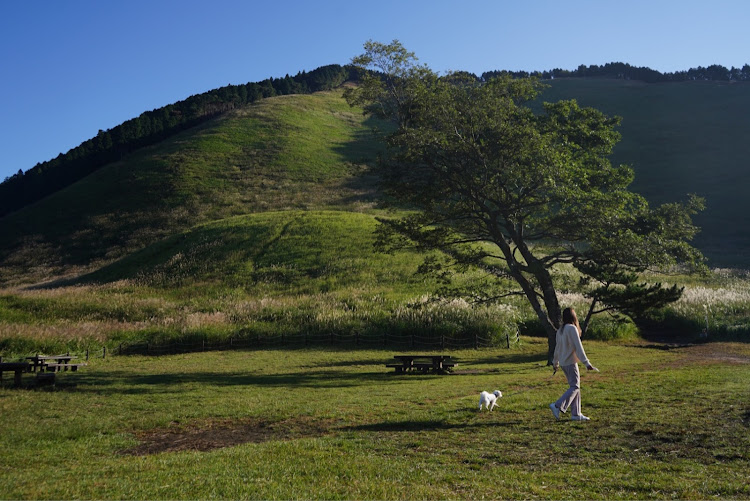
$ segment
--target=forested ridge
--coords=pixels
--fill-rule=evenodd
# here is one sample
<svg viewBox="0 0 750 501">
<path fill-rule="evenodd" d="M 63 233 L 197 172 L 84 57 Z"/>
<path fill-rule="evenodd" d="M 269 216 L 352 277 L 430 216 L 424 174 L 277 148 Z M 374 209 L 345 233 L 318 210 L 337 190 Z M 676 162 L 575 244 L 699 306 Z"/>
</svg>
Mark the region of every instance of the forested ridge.
<svg viewBox="0 0 750 501">
<path fill-rule="evenodd" d="M 626 63 L 614 62 L 602 65 L 580 66 L 575 70 L 553 69 L 554 70 L 532 72 L 522 71 L 511 72 L 502 70 L 484 72 L 481 76 L 481 80 L 486 81 L 493 77 L 501 75 L 511 75 L 517 78 L 531 77 L 532 76 L 547 80 L 557 78 L 609 78 L 642 81 L 648 83 L 696 81 L 723 81 L 727 82 L 750 81 L 750 65 L 746 64 L 741 68 L 733 67 L 729 69 L 720 65 L 692 68 L 686 71 L 681 71 L 662 73 L 647 67 L 636 67 Z"/>
<path fill-rule="evenodd" d="M 292 77 L 274 78 L 238 85 L 227 85 L 142 114 L 108 130 L 100 130 L 98 135 L 48 161 L 42 162 L 25 172 L 20 170 L 0 183 L 0 217 L 41 199 L 79 180 L 106 164 L 120 159 L 125 155 L 145 146 L 155 144 L 181 131 L 194 126 L 220 114 L 263 98 L 279 95 L 308 93 L 331 89 L 357 77 L 352 67 L 334 64 L 321 67 L 309 72 L 301 72 Z M 511 75 L 517 78 L 534 77 L 546 80 L 557 78 L 611 78 L 642 81 L 650 83 L 688 81 L 750 81 L 750 65 L 728 69 L 718 64 L 670 73 L 663 73 L 644 67 L 635 67 L 625 63 L 616 62 L 603 65 L 579 66 L 576 70 L 522 71 L 511 72 L 502 70 L 484 72 L 481 76 L 466 73 L 478 81 L 486 81 L 498 75 Z"/>
</svg>

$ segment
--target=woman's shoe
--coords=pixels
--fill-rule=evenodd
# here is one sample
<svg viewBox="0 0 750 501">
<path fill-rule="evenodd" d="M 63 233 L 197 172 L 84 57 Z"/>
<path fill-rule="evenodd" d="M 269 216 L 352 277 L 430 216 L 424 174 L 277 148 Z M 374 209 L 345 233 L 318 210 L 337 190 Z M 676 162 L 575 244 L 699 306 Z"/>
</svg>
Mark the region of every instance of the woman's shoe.
<svg viewBox="0 0 750 501">
<path fill-rule="evenodd" d="M 571 415 L 571 420 L 576 421 L 590 421 L 590 418 L 585 416 L 581 414 L 582 415 L 572 416 Z"/>
<path fill-rule="evenodd" d="M 555 403 L 551 403 L 549 406 L 556 420 L 559 420 L 560 418 L 560 409 L 556 407 Z"/>
</svg>

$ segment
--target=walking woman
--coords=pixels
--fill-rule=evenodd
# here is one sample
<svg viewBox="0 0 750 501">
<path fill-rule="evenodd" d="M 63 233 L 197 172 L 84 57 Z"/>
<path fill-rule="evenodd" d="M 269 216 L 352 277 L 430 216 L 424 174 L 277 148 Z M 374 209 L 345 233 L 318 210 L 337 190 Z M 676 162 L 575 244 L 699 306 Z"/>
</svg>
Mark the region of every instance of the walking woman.
<svg viewBox="0 0 750 501">
<path fill-rule="evenodd" d="M 555 373 L 560 366 L 566 375 L 569 388 L 555 403 L 549 405 L 555 418 L 559 420 L 561 412 L 565 413 L 570 407 L 571 411 L 571 419 L 575 421 L 587 421 L 591 419 L 581 414 L 580 375 L 577 362 L 585 364 L 588 370 L 599 371 L 590 362 L 586 355 L 581 342 L 581 330 L 574 308 L 565 308 L 562 316 L 563 324 L 558 330 L 556 336 L 556 346 L 553 358 L 553 367 Z"/>
</svg>

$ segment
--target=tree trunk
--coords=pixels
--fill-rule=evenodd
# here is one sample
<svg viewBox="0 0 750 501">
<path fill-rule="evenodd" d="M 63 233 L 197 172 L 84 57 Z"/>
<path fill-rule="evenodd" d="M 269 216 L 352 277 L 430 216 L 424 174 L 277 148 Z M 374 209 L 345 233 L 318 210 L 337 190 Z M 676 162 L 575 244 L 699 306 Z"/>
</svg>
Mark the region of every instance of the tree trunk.
<svg viewBox="0 0 750 501">
<path fill-rule="evenodd" d="M 562 322 L 562 311 L 557 296 L 555 287 L 549 271 L 533 254 L 524 241 L 517 241 L 518 247 L 527 263 L 529 269 L 536 279 L 541 289 L 544 306 L 545 311 L 537 312 L 548 336 L 548 365 L 552 365 L 556 343 L 556 333 Z"/>
</svg>

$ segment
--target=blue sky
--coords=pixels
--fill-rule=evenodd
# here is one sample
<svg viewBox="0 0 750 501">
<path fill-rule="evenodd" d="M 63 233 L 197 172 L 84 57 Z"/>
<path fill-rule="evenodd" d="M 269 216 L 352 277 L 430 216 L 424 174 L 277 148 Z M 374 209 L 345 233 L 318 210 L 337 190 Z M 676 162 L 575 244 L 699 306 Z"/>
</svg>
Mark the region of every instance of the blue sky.
<svg viewBox="0 0 750 501">
<path fill-rule="evenodd" d="M 93 136 L 139 114 L 217 87 L 277 77 L 334 63 L 345 64 L 362 50 L 363 43 L 369 39 L 385 42 L 398 39 L 435 71 L 466 70 L 479 74 L 494 69 L 522 70 L 573 69 L 581 64 L 590 65 L 617 61 L 667 72 L 714 64 L 739 67 L 750 62 L 750 0 L 492 0 L 445 1 L 439 0 L 320 1 L 139 0 L 1 0 L 0 11 L 0 179 L 54 157 Z"/>
</svg>

